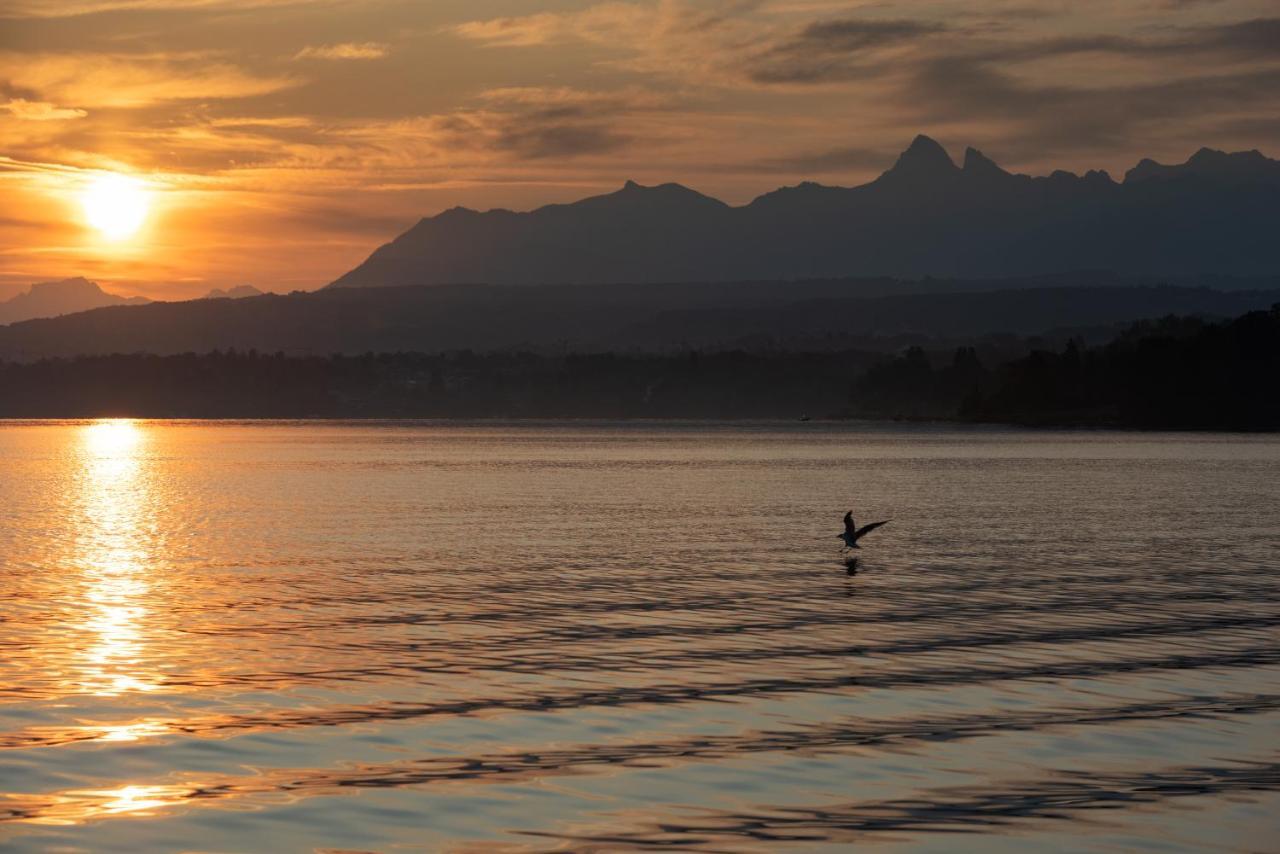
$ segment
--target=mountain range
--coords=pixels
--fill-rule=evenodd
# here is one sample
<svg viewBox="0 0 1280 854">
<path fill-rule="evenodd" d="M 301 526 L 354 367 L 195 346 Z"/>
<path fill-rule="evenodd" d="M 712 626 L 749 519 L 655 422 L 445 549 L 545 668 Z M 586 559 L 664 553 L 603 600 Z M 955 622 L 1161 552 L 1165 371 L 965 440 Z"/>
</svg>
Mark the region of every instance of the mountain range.
<svg viewBox="0 0 1280 854">
<path fill-rule="evenodd" d="M 331 288 L 442 284 L 634 283 L 831 278 L 851 276 L 944 277 L 1030 276 L 1093 268 L 1131 275 L 1270 275 L 1280 271 L 1280 163 L 1254 151 L 1228 153 L 1202 148 L 1181 165 L 1163 165 L 1144 158 L 1118 182 L 1101 170 L 1078 175 L 1060 170 L 1041 178 L 1006 171 L 972 147 L 958 166 L 936 141 L 919 135 L 888 170 L 868 184 L 847 188 L 808 183 L 777 189 L 737 208 L 675 183 L 644 187 L 630 180 L 617 192 L 523 212 L 455 208 L 422 220 L 331 284 Z"/>
<path fill-rule="evenodd" d="M 239 285 L 224 290 L 216 288 L 209 291 L 202 299 L 241 299 L 251 297 L 261 296 L 264 292 L 257 288 L 251 285 Z"/>
<path fill-rule="evenodd" d="M 104 291 L 98 283 L 80 277 L 32 284 L 28 290 L 0 303 L 0 325 L 34 319 L 51 318 L 111 306 L 145 305 L 152 301 L 144 296 L 124 297 Z M 225 289 L 213 289 L 200 299 L 239 299 L 261 296 L 264 292 L 250 285 L 241 285 Z"/>
<path fill-rule="evenodd" d="M 850 349 L 893 352 L 913 343 L 945 348 L 978 339 L 1049 333 L 1055 339 L 1067 333 L 1096 341 L 1111 337 L 1117 325 L 1168 314 L 1231 317 L 1280 302 L 1280 277 L 1232 281 L 1230 290 L 1202 286 L 1229 283 L 1208 278 L 1194 286 L 1170 286 L 1146 280 L 1088 274 L 1031 279 L 899 281 L 890 279 L 613 285 L 448 285 L 333 289 L 240 299 L 202 299 L 108 308 L 0 326 L 0 360 L 15 361 L 94 354 L 129 353 L 172 354 L 230 349 L 302 355 L 464 351 L 530 351 L 542 353 L 667 353 L 689 349 L 826 351 Z"/>
<path fill-rule="evenodd" d="M 6 301 L 0 303 L 0 325 L 36 318 L 46 318 L 75 313 L 108 306 L 125 305 L 141 305 L 151 301 L 143 297 L 124 297 L 103 291 L 99 285 L 82 277 L 76 277 L 63 280 L 43 282 L 31 285 L 27 292 L 19 294 Z"/>
</svg>

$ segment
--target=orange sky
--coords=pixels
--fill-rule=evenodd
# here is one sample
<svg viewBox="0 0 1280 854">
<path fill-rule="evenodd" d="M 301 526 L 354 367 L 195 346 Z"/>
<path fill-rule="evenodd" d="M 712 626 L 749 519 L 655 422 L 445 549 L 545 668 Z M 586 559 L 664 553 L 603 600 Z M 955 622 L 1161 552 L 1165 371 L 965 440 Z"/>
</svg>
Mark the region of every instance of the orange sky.
<svg viewBox="0 0 1280 854">
<path fill-rule="evenodd" d="M 675 180 L 737 204 L 782 184 L 806 179 L 853 185 L 878 174 L 918 131 L 932 134 L 957 154 L 969 143 L 1018 171 L 1105 168 L 1118 175 L 1143 155 L 1179 162 L 1200 146 L 1280 154 L 1280 14 L 1273 0 L 1135 0 L 1131 2 L 842 2 L 838 0 L 547 2 L 489 0 L 5 0 L 0 22 L 0 299 L 37 280 L 86 275 L 118 292 L 182 299 L 243 282 L 273 291 L 318 288 L 416 220 L 454 205 L 524 208 L 614 189 L 629 177 L 646 184 Z M 153 204 L 143 229 L 129 239 L 108 242 L 86 226 L 78 198 L 100 169 L 126 172 L 146 182 Z"/>
</svg>

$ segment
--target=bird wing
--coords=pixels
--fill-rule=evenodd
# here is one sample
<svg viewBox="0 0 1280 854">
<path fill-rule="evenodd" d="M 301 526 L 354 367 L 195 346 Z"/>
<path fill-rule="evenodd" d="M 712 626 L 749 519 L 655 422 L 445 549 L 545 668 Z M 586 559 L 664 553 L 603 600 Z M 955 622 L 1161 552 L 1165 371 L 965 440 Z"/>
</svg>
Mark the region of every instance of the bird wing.
<svg viewBox="0 0 1280 854">
<path fill-rule="evenodd" d="M 858 530 L 853 534 L 855 541 L 875 529 L 887 523 L 892 520 L 885 520 L 867 524 Z"/>
<path fill-rule="evenodd" d="M 852 511 L 848 511 L 845 515 L 843 521 L 846 533 L 851 536 L 856 536 L 856 525 L 852 516 Z"/>
</svg>

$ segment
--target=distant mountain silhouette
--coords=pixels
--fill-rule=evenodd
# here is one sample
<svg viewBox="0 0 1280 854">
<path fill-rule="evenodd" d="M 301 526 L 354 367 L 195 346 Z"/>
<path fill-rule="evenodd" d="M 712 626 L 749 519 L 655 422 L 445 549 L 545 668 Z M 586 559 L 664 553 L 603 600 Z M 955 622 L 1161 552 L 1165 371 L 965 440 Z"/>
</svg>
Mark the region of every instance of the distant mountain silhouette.
<svg viewBox="0 0 1280 854">
<path fill-rule="evenodd" d="M 1274 186 L 1280 186 L 1280 161 L 1268 159 L 1257 150 L 1229 154 L 1207 148 L 1201 148 L 1184 163 L 1176 165 L 1163 165 L 1149 159 L 1143 159 L 1125 175 L 1125 183 L 1163 179 L 1198 179 L 1210 182 L 1234 183 L 1268 182 Z"/>
<path fill-rule="evenodd" d="M 421 221 L 329 286 L 338 288 L 428 284 L 636 283 L 884 276 L 1028 276 L 1090 268 L 1136 275 L 1230 274 L 1261 275 L 1280 273 L 1280 163 L 1254 151 L 1229 154 L 1202 148 L 1184 164 L 1168 166 L 1144 159 L 1118 183 L 1102 170 L 1079 175 L 1060 170 L 1042 178 L 1009 173 L 974 148 L 968 149 L 959 167 L 933 139 L 919 135 L 891 168 L 871 183 L 849 189 L 806 183 L 773 191 L 735 208 L 674 183 L 646 188 L 629 180 L 618 192 L 524 212 L 455 208 Z"/>
<path fill-rule="evenodd" d="M 225 290 L 216 288 L 209 291 L 202 299 L 238 299 L 250 297 L 260 296 L 265 293 L 252 285 L 240 285 Z"/>
<path fill-rule="evenodd" d="M 0 327 L 0 360 L 137 352 L 168 354 L 233 349 L 297 355 L 379 352 L 503 351 L 528 350 L 544 353 L 669 352 L 685 350 L 788 349 L 795 351 L 867 350 L 894 351 L 913 343 L 967 341 L 992 333 L 1033 334 L 1068 329 L 1111 335 L 1116 324 L 1169 314 L 1227 317 L 1280 302 L 1280 278 L 1206 282 L 1238 289 L 1160 286 L 1155 281 L 1082 274 L 1021 280 L 851 280 L 610 285 L 454 285 L 336 289 L 243 299 L 206 299 L 102 309 Z"/>
<path fill-rule="evenodd" d="M 0 325 L 38 318 L 47 318 L 115 305 L 138 305 L 151 302 L 143 297 L 123 297 L 103 291 L 97 284 L 82 277 L 33 284 L 28 290 L 0 304 Z"/>
</svg>

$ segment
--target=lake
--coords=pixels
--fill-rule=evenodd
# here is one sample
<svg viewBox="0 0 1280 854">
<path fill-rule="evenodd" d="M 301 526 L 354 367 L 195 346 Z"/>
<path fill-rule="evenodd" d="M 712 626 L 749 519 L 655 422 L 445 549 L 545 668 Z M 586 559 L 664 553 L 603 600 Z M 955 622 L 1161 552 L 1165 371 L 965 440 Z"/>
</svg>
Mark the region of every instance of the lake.
<svg viewBox="0 0 1280 854">
<path fill-rule="evenodd" d="M 773 850 L 1054 851 L 1274 851 L 1280 822 L 1280 438 L 1262 436 L 1044 432 L 839 424 L 97 422 L 9 422 L 0 428 L 0 847 L 7 851 Z M 847 575 L 836 536 L 849 506 L 860 521 L 894 520 L 864 539 L 857 575 Z"/>
</svg>

